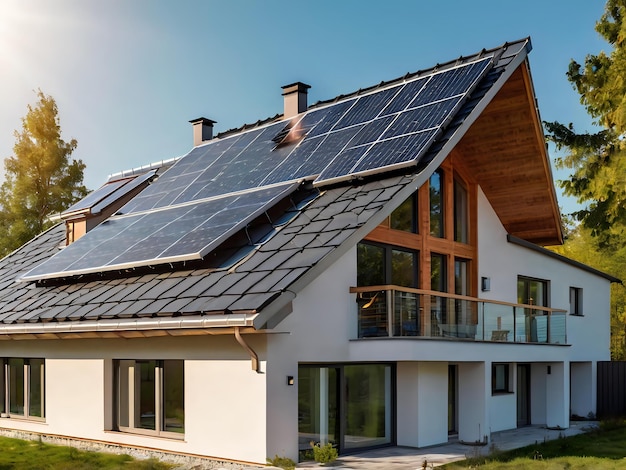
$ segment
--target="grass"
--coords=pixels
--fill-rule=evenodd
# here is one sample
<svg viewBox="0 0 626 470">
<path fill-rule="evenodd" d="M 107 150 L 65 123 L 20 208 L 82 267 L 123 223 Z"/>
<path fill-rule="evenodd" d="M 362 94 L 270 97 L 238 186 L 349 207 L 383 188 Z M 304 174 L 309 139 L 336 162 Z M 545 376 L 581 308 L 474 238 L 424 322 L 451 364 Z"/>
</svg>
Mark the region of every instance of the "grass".
<svg viewBox="0 0 626 470">
<path fill-rule="evenodd" d="M 144 460 L 136 460 L 127 455 L 121 455 L 82 451 L 69 447 L 44 444 L 37 441 L 28 441 L 3 437 L 0 437 L 0 470 L 91 470 L 101 469 L 108 470 L 122 469 L 129 470 L 164 470 L 174 468 L 171 466 L 154 459 Z"/>
<path fill-rule="evenodd" d="M 496 450 L 490 456 L 474 458 L 445 465 L 444 469 L 477 468 L 484 470 L 505 470 L 525 468 L 540 469 L 569 469 L 573 470 L 590 468 L 597 469 L 626 469 L 626 421 L 602 423 L 599 429 L 588 433 L 566 438 L 562 438 L 540 444 L 504 452 Z"/>
</svg>

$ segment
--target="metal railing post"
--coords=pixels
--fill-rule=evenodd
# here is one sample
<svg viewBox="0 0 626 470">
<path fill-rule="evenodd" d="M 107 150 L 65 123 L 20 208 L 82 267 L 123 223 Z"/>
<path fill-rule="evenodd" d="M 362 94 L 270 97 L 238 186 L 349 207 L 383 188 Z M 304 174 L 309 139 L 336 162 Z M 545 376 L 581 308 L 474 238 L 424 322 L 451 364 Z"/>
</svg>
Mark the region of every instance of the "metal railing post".
<svg viewBox="0 0 626 470">
<path fill-rule="evenodd" d="M 391 290 L 386 290 L 387 302 L 387 315 L 388 335 L 389 337 L 393 336 L 393 315 L 395 311 L 395 294 L 394 296 L 395 291 Z"/>
</svg>

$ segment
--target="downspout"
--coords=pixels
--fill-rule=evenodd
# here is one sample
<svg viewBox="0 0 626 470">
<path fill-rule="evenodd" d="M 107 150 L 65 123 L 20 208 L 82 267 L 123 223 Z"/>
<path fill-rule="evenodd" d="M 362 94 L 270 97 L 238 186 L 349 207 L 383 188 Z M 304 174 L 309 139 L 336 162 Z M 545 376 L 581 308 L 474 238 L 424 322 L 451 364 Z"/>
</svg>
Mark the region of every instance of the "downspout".
<svg viewBox="0 0 626 470">
<path fill-rule="evenodd" d="M 235 338 L 240 345 L 247 351 L 250 356 L 251 360 L 252 369 L 256 371 L 257 373 L 261 373 L 260 366 L 257 353 L 247 344 L 243 338 L 240 333 L 240 327 L 235 325 L 234 330 L 234 334 Z"/>
</svg>

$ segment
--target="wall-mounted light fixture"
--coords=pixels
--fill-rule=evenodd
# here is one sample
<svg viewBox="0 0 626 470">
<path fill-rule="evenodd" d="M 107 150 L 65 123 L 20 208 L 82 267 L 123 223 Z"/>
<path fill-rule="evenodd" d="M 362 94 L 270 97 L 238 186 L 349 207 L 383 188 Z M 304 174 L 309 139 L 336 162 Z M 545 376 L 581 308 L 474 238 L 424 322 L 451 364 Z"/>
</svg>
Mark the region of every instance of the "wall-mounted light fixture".
<svg viewBox="0 0 626 470">
<path fill-rule="evenodd" d="M 289 386 L 293 386 L 294 384 L 294 377 L 292 376 L 287 376 L 287 385 Z"/>
<path fill-rule="evenodd" d="M 481 277 L 481 291 L 485 292 L 490 291 L 490 277 Z"/>
</svg>

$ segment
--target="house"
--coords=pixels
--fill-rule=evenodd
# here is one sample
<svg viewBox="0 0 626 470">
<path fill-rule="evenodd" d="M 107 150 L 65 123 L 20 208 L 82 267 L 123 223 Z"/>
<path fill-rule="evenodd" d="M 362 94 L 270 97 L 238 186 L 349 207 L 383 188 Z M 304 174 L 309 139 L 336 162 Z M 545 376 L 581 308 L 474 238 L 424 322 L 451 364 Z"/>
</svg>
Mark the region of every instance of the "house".
<svg viewBox="0 0 626 470">
<path fill-rule="evenodd" d="M 294 458 L 312 442 L 332 442 L 343 453 L 380 445 L 427 446 L 455 439 L 468 443 L 487 442 L 492 432 L 532 424 L 568 428 L 571 416 L 595 414 L 597 361 L 609 360 L 609 300 L 612 277 L 545 249 L 563 242 L 561 222 L 528 63 L 530 40 L 524 39 L 308 107 L 305 83 L 284 86 L 285 114 L 213 136 L 214 121 L 204 118 L 192 121 L 195 146 L 186 156 L 111 177 L 105 185 L 62 214 L 63 221 L 0 261 L 0 332 L 1 346 L 0 429 L 260 464 L 276 454 Z"/>
</svg>

